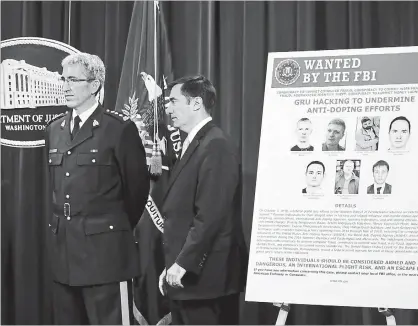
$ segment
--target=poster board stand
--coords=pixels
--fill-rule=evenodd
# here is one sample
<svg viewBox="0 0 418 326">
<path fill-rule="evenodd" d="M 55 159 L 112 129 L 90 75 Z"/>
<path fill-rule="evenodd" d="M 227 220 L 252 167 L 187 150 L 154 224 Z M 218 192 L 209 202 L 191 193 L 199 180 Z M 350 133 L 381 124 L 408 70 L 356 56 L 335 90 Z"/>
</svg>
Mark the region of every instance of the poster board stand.
<svg viewBox="0 0 418 326">
<path fill-rule="evenodd" d="M 378 308 L 378 311 L 383 314 L 386 318 L 387 325 L 396 325 L 396 320 L 392 310 L 388 308 Z"/>
<path fill-rule="evenodd" d="M 273 303 L 273 305 L 278 307 L 280 308 L 277 319 L 275 325 L 285 325 L 288 314 L 288 313 L 290 310 L 290 304 L 286 303 Z"/>
<path fill-rule="evenodd" d="M 290 304 L 286 303 L 273 303 L 273 305 L 278 307 L 280 308 L 277 319 L 275 325 L 285 325 L 288 314 L 290 310 Z M 388 308 L 378 308 L 378 311 L 383 314 L 386 318 L 386 322 L 388 326 L 391 326 L 396 325 L 396 320 L 392 310 Z"/>
<path fill-rule="evenodd" d="M 252 225 L 250 250 L 245 299 L 250 302 L 267 302 L 279 308 L 276 325 L 285 325 L 290 305 L 330 305 L 340 307 L 363 307 L 384 314 L 387 325 L 397 325 L 393 309 L 417 309 L 418 233 L 418 203 L 411 188 L 413 175 L 405 167 L 405 162 L 416 157 L 417 139 L 410 128 L 418 123 L 418 84 L 416 80 L 418 47 L 391 47 L 387 48 L 283 52 L 269 53 L 267 65 Z M 275 162 L 274 168 L 282 173 L 271 173 L 271 162 Z M 397 139 L 400 129 L 405 137 Z M 409 66 L 408 70 L 395 68 Z"/>
</svg>

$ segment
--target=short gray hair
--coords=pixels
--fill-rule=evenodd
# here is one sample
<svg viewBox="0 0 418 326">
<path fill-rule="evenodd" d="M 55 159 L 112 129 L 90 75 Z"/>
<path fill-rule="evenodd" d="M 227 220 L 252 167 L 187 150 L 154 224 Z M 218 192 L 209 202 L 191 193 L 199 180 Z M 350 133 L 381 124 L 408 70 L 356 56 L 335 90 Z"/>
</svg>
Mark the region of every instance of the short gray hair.
<svg viewBox="0 0 418 326">
<path fill-rule="evenodd" d="M 87 75 L 86 77 L 90 79 L 97 79 L 103 87 L 105 80 L 105 67 L 103 61 L 96 55 L 80 52 L 82 53 L 77 53 L 69 55 L 63 59 L 61 63 L 62 67 L 69 65 L 79 64 L 84 67 L 85 71 Z"/>
</svg>

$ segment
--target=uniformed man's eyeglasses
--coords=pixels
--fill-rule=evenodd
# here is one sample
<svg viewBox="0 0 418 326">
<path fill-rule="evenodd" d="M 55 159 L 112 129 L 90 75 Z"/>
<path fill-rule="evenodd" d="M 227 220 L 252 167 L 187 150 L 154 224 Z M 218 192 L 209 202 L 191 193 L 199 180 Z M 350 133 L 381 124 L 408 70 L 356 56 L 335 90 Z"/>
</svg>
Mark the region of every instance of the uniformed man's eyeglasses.
<svg viewBox="0 0 418 326">
<path fill-rule="evenodd" d="M 81 79 L 73 77 L 66 77 L 62 76 L 61 75 L 60 80 L 71 85 L 75 83 L 86 81 L 88 82 L 91 81 L 96 80 L 91 78 L 89 79 Z"/>
</svg>

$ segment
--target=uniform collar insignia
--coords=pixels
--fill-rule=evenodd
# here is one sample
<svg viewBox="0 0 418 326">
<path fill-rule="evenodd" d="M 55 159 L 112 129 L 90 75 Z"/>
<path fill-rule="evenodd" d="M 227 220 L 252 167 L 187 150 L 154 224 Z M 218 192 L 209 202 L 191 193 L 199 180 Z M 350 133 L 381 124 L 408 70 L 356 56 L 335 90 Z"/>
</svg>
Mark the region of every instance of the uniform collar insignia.
<svg viewBox="0 0 418 326">
<path fill-rule="evenodd" d="M 66 121 L 64 119 L 61 124 L 61 128 L 62 130 L 65 126 Z"/>
<path fill-rule="evenodd" d="M 99 122 L 96 120 L 94 120 L 93 123 L 93 127 L 95 127 L 99 126 Z"/>
</svg>

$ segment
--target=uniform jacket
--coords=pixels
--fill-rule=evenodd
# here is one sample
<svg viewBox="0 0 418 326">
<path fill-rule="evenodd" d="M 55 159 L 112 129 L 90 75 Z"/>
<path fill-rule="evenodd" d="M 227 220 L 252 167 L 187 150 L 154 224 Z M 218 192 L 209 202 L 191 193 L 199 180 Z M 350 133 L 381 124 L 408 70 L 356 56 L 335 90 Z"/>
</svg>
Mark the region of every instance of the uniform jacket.
<svg viewBox="0 0 418 326">
<path fill-rule="evenodd" d="M 48 155 L 49 175 L 52 197 L 53 212 L 49 224 L 50 229 L 48 242 L 53 278 L 58 282 L 71 285 L 92 285 L 127 280 L 137 275 L 139 270 L 137 251 L 133 235 L 133 228 L 137 223 L 144 209 L 149 189 L 149 178 L 146 162 L 145 151 L 136 126 L 131 120 L 125 121 L 116 113 L 104 109 L 99 105 L 71 141 L 70 126 L 71 112 L 49 124 L 46 129 L 46 147 Z"/>
<path fill-rule="evenodd" d="M 165 262 L 167 270 L 176 262 L 187 271 L 182 279 L 183 289 L 166 286 L 170 298 L 176 300 L 209 299 L 240 292 L 245 276 L 246 250 L 242 235 L 241 218 L 238 212 L 240 206 L 239 175 L 239 162 L 235 151 L 221 130 L 210 121 L 198 132 L 181 159 L 177 161 L 173 169 L 163 203 L 162 208 L 164 219 L 163 245 L 165 253 Z"/>
</svg>

